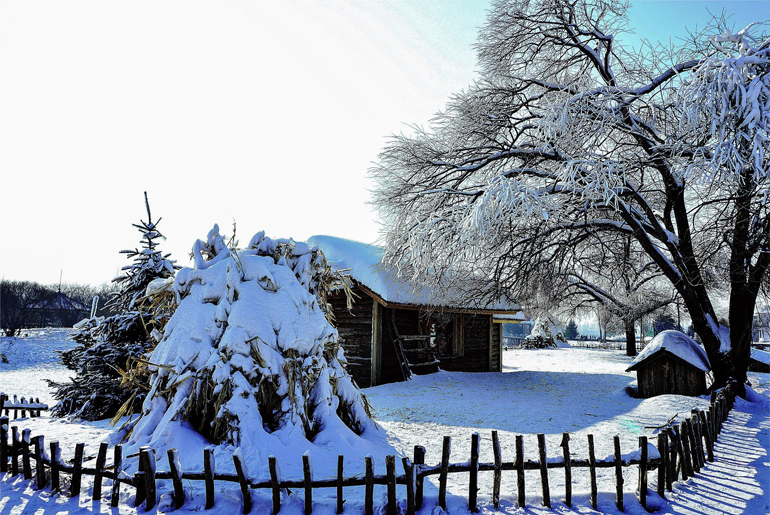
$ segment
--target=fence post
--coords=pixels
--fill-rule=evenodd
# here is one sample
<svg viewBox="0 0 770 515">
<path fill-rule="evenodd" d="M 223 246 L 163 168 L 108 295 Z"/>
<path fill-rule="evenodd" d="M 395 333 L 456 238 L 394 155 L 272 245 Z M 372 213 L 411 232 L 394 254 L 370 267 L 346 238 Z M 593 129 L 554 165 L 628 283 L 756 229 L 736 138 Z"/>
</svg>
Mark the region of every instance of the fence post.
<svg viewBox="0 0 770 515">
<path fill-rule="evenodd" d="M 405 472 L 406 490 L 406 515 L 414 515 L 415 511 L 414 466 L 407 456 L 402 459 L 402 464 Z"/>
<path fill-rule="evenodd" d="M 101 500 L 102 484 L 102 480 L 108 447 L 108 444 L 103 442 L 100 445 L 95 466 L 96 471 L 94 475 L 93 494 L 93 500 Z"/>
<path fill-rule="evenodd" d="M 691 418 L 686 418 L 684 422 L 687 427 L 688 438 L 689 444 L 691 451 L 691 455 L 693 470 L 693 474 L 700 471 L 700 459 L 698 455 L 697 435 L 695 427 Z"/>
<path fill-rule="evenodd" d="M 616 484 L 616 505 L 619 511 L 624 512 L 623 486 L 624 483 L 622 466 L 623 467 L 620 445 L 620 439 L 618 435 L 613 436 L 615 468 Z"/>
<path fill-rule="evenodd" d="M 372 456 L 368 455 L 365 458 L 365 515 L 373 515 L 373 500 L 374 482 L 373 461 Z"/>
<path fill-rule="evenodd" d="M 703 442 L 703 432 L 698 413 L 698 409 L 692 409 L 691 414 L 691 418 L 694 430 L 695 431 L 696 445 L 698 453 L 698 459 L 700 468 L 704 467 L 706 463 Z"/>
<path fill-rule="evenodd" d="M 713 450 L 712 437 L 710 429 L 710 424 L 708 421 L 706 412 L 699 410 L 698 414 L 701 424 L 702 431 L 705 438 L 705 445 L 707 457 L 708 462 L 714 462 Z"/>
<path fill-rule="evenodd" d="M 70 489 L 70 497 L 74 497 L 79 496 L 81 487 L 82 464 L 84 451 L 84 443 L 76 443 L 75 454 L 73 465 L 72 477 Z"/>
<path fill-rule="evenodd" d="M 20 401 L 21 407 L 21 419 L 26 418 L 27 411 L 25 407 L 26 403 L 26 398 L 22 396 Z"/>
<path fill-rule="evenodd" d="M 546 507 L 551 508 L 549 482 L 547 466 L 546 447 L 544 434 L 540 433 L 537 434 L 539 457 L 539 463 L 543 497 L 542 503 Z"/>
<path fill-rule="evenodd" d="M 681 425 L 680 441 L 681 440 L 684 453 L 684 458 L 682 466 L 683 470 L 687 468 L 687 477 L 694 477 L 694 469 L 692 459 L 692 454 L 690 448 L 690 440 L 689 429 L 685 420 Z M 683 473 L 683 479 L 686 479 Z"/>
<path fill-rule="evenodd" d="M 395 455 L 387 455 L 385 460 L 386 464 L 386 474 L 387 496 L 387 506 L 386 511 L 387 515 L 396 515 L 398 510 L 397 508 L 396 489 Z"/>
<path fill-rule="evenodd" d="M 515 466 L 517 473 L 517 495 L 518 493 L 517 503 L 519 507 L 524 507 L 526 502 L 525 493 L 525 483 L 523 449 L 523 439 L 522 435 L 516 435 L 515 440 L 516 449 Z"/>
<path fill-rule="evenodd" d="M 451 450 L 451 437 L 447 436 L 444 436 L 443 441 L 441 465 L 440 466 L 439 484 L 438 503 L 443 510 L 446 510 L 446 496 L 449 461 Z"/>
<path fill-rule="evenodd" d="M 20 451 L 21 447 L 20 439 L 19 438 L 18 427 L 12 425 L 11 430 L 12 430 L 11 455 L 11 474 L 14 476 L 19 474 L 19 466 L 18 455 Z"/>
<path fill-rule="evenodd" d="M 169 463 L 169 468 L 172 479 L 174 490 L 172 497 L 173 505 L 176 510 L 182 507 L 185 501 L 185 495 L 182 480 L 183 473 L 177 449 L 173 448 L 167 450 L 167 455 Z"/>
<path fill-rule="evenodd" d="M 135 498 L 135 507 L 139 507 L 145 500 L 145 490 L 144 483 L 142 475 L 145 469 L 144 460 L 141 459 L 141 453 L 138 462 L 137 472 L 134 476 Z M 145 447 L 140 447 L 140 454 L 141 450 Z"/>
<path fill-rule="evenodd" d="M 474 513 L 478 511 L 478 503 L 477 503 L 478 487 L 479 456 L 480 436 L 478 432 L 472 433 L 469 478 L 469 493 L 468 497 L 469 505 L 469 510 Z"/>
<path fill-rule="evenodd" d="M 280 480 L 278 466 L 276 457 L 272 455 L 268 457 L 269 469 L 271 478 L 272 498 L 273 515 L 277 515 L 281 509 L 280 488 Z"/>
<path fill-rule="evenodd" d="M 665 498 L 665 490 L 667 466 L 668 454 L 668 441 L 667 436 L 663 431 L 657 434 L 657 445 L 660 456 L 660 461 L 658 467 L 657 492 L 661 498 Z"/>
<path fill-rule="evenodd" d="M 587 435 L 588 443 L 589 458 L 590 480 L 590 502 L 592 507 L 596 510 L 598 501 L 597 496 L 596 467 L 596 462 L 594 444 L 594 439 L 592 434 Z"/>
<path fill-rule="evenodd" d="M 215 492 L 214 477 L 215 475 L 214 446 L 207 446 L 204 450 L 204 471 L 206 496 L 205 507 L 206 510 L 211 509 L 215 503 Z"/>
<path fill-rule="evenodd" d="M 681 424 L 677 424 L 671 428 L 674 434 L 676 449 L 676 459 L 672 460 L 672 461 L 675 466 L 678 458 L 679 465 L 678 470 L 681 472 L 682 480 L 686 480 L 689 476 L 687 474 L 687 467 L 685 463 L 684 445 L 682 441 Z M 673 480 L 678 481 L 679 475 L 676 468 L 674 468 Z"/>
<path fill-rule="evenodd" d="M 60 483 L 59 468 L 61 456 L 59 445 L 60 444 L 56 441 L 49 443 L 50 451 L 50 462 L 51 484 L 52 491 L 55 492 L 60 489 Z"/>
<path fill-rule="evenodd" d="M 312 512 L 312 476 L 311 459 L 309 450 L 304 452 L 302 457 L 303 465 L 304 487 L 304 515 L 310 515 Z"/>
<path fill-rule="evenodd" d="M 565 432 L 562 439 L 561 446 L 563 449 L 563 455 L 565 466 L 565 504 L 571 508 L 572 496 L 572 483 L 571 460 L 569 444 L 570 437 L 569 433 Z"/>
<path fill-rule="evenodd" d="M 23 477 L 28 480 L 32 478 L 30 453 L 30 440 L 31 430 L 26 428 L 22 430 L 21 448 L 22 450 L 22 459 Z"/>
<path fill-rule="evenodd" d="M 14 412 L 14 420 L 18 419 L 18 410 L 19 412 L 18 405 L 19 405 L 18 396 L 16 395 L 14 395 L 13 402 L 14 407 L 15 405 Z"/>
<path fill-rule="evenodd" d="M 502 462 L 501 451 L 498 433 L 495 429 L 492 432 L 492 442 L 494 459 L 493 492 L 493 503 L 496 509 L 499 509 L 499 505 L 502 470 Z"/>
<path fill-rule="evenodd" d="M 32 438 L 36 463 L 36 489 L 40 490 L 46 485 L 47 481 L 46 479 L 43 447 L 44 445 L 44 435 L 38 435 Z"/>
<path fill-rule="evenodd" d="M 119 499 L 120 483 L 119 478 L 122 471 L 122 445 L 116 445 L 114 449 L 114 462 L 113 466 L 115 477 L 112 487 L 110 503 L 111 507 L 117 507 L 119 503 Z"/>
<path fill-rule="evenodd" d="M 337 514 L 342 514 L 344 507 L 343 487 L 344 471 L 344 455 L 338 455 L 337 480 Z"/>
<path fill-rule="evenodd" d="M 241 491 L 242 497 L 243 511 L 244 515 L 250 513 L 252 506 L 252 502 L 251 493 L 249 488 L 249 484 L 247 479 L 248 475 L 248 471 L 243 459 L 242 458 L 242 452 L 240 447 L 238 447 L 233 454 L 232 457 Z"/>
<path fill-rule="evenodd" d="M 639 442 L 641 453 L 639 468 L 639 499 L 640 503 L 645 510 L 647 510 L 647 481 L 648 455 L 647 436 L 639 436 Z"/>
<path fill-rule="evenodd" d="M 7 416 L 2 416 L 0 419 L 0 472 L 8 472 L 8 459 L 9 455 L 8 450 L 8 434 L 9 420 Z M 2 401 L 3 395 L 0 395 L 0 404 Z"/>
<path fill-rule="evenodd" d="M 416 445 L 414 449 L 415 481 L 415 508 L 419 509 L 423 506 L 424 488 L 424 477 L 420 475 L 421 469 L 425 462 L 426 449 L 422 446 Z"/>
<path fill-rule="evenodd" d="M 155 506 L 157 501 L 156 482 L 155 474 L 156 472 L 156 464 L 154 450 L 150 447 L 144 446 L 140 448 L 140 462 L 144 462 L 144 477 L 145 499 L 145 510 L 150 510 Z"/>
</svg>

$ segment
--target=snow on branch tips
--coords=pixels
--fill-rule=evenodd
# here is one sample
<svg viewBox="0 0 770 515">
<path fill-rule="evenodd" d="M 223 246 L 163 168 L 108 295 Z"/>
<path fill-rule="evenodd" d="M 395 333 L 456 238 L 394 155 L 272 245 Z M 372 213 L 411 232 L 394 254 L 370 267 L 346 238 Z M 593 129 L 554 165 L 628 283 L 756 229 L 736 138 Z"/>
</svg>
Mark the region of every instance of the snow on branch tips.
<svg viewBox="0 0 770 515">
<path fill-rule="evenodd" d="M 284 446 L 298 438 L 313 442 L 326 433 L 347 435 L 349 440 L 376 428 L 371 418 L 367 401 L 344 367 L 345 362 L 337 332 L 328 319 L 327 293 L 347 280 L 328 265 L 321 251 L 290 239 L 270 239 L 260 232 L 242 249 L 230 248 L 215 225 L 205 241 L 198 240 L 193 247 L 194 268 L 181 269 L 173 286 L 179 305 L 167 326 L 163 337 L 149 359 L 152 376 L 140 419 L 130 425 L 132 444 L 163 444 L 164 434 L 170 434 L 170 426 L 186 422 L 208 440 L 220 444 L 240 445 L 245 451 L 266 449 L 280 441 Z"/>
</svg>

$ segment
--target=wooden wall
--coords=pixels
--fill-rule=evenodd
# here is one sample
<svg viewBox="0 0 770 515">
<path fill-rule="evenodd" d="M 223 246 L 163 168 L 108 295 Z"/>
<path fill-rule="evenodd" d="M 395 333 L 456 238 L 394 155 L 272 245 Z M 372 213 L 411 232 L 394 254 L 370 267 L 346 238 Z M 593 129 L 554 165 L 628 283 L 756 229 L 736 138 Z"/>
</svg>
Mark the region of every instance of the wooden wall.
<svg viewBox="0 0 770 515">
<path fill-rule="evenodd" d="M 706 391 L 705 373 L 693 367 L 672 359 L 667 356 L 662 356 L 637 370 L 638 386 L 638 396 L 645 398 L 666 394 L 674 394 L 690 396 L 696 396 L 703 395 Z"/>
<path fill-rule="evenodd" d="M 371 371 L 372 365 L 371 347 L 372 337 L 372 323 L 373 299 L 359 290 L 354 292 L 359 296 L 355 300 L 352 311 L 348 311 L 344 295 L 329 298 L 335 318 L 335 324 L 342 341 L 342 345 L 348 364 L 347 369 L 356 382 L 361 387 L 369 387 L 372 383 Z"/>
<path fill-rule="evenodd" d="M 490 354 L 491 356 L 490 371 L 502 372 L 502 324 L 498 323 L 491 323 L 491 347 Z"/>
</svg>

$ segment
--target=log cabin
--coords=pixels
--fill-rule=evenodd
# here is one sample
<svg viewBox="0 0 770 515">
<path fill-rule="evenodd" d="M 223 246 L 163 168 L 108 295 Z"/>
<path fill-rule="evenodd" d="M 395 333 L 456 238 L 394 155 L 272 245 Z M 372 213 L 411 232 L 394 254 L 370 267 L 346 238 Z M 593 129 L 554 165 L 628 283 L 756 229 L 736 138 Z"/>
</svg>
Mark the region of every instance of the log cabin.
<svg viewBox="0 0 770 515">
<path fill-rule="evenodd" d="M 330 296 L 329 300 L 349 371 L 360 387 L 367 387 L 408 379 L 413 374 L 423 374 L 443 370 L 470 372 L 498 372 L 502 370 L 502 323 L 511 323 L 511 316 L 520 312 L 519 306 L 509 299 L 477 294 L 467 300 L 458 290 L 437 292 L 427 288 L 417 291 L 407 281 L 400 279 L 382 264 L 383 248 L 350 240 L 328 236 L 313 236 L 306 242 L 321 249 L 330 264 L 349 273 L 354 300 L 352 309 L 348 309 L 346 296 L 341 292 Z"/>
</svg>

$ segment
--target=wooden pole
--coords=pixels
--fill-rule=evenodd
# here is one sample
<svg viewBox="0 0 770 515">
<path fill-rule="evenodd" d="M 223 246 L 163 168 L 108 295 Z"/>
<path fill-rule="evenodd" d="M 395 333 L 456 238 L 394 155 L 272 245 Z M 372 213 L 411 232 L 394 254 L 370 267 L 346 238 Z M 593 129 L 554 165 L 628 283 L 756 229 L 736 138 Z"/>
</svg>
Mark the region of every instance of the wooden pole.
<svg viewBox="0 0 770 515">
<path fill-rule="evenodd" d="M 100 500 L 102 496 L 102 480 L 106 459 L 108 444 L 104 442 L 102 442 L 99 449 L 96 460 L 92 498 L 95 500 Z"/>
<path fill-rule="evenodd" d="M 694 477 L 694 470 L 692 458 L 692 454 L 690 448 L 690 439 L 689 428 L 685 420 L 681 425 L 681 430 L 680 437 L 684 453 L 683 468 L 687 468 L 687 477 Z M 684 478 L 684 471 L 683 473 L 683 480 Z"/>
<path fill-rule="evenodd" d="M 60 478 L 59 471 L 61 458 L 59 444 L 57 441 L 49 443 L 50 449 L 50 458 L 51 488 L 53 492 L 57 492 L 60 488 Z"/>
<path fill-rule="evenodd" d="M 613 437 L 614 451 L 615 468 L 616 484 L 616 505 L 619 511 L 624 512 L 623 486 L 624 483 L 622 465 L 622 458 L 620 446 L 620 439 L 617 435 Z"/>
<path fill-rule="evenodd" d="M 406 515 L 415 515 L 415 493 L 414 470 L 414 466 L 409 458 L 405 457 L 402 460 L 402 464 L 404 469 L 406 485 Z"/>
<path fill-rule="evenodd" d="M 480 440 L 480 436 L 478 432 L 472 433 L 469 478 L 469 491 L 468 495 L 469 509 L 472 513 L 478 512 L 478 504 L 477 500 L 478 490 L 479 454 Z"/>
<path fill-rule="evenodd" d="M 75 452 L 70 490 L 70 497 L 75 497 L 80 495 L 81 483 L 82 465 L 84 452 L 84 443 L 77 443 L 76 445 Z"/>
<path fill-rule="evenodd" d="M 425 447 L 416 445 L 414 449 L 415 479 L 415 508 L 419 510 L 423 506 L 424 478 L 419 473 L 425 462 L 425 457 L 426 451 Z"/>
<path fill-rule="evenodd" d="M 214 479 L 216 471 L 215 465 L 214 454 L 215 446 L 207 446 L 204 450 L 204 474 L 206 498 L 205 505 L 206 510 L 211 509 L 215 503 L 215 486 Z"/>
<path fill-rule="evenodd" d="M 303 465 L 304 491 L 304 515 L 310 515 L 312 512 L 312 501 L 313 493 L 311 460 L 310 451 L 306 450 L 302 457 Z"/>
<path fill-rule="evenodd" d="M 569 444 L 570 437 L 569 433 L 564 432 L 561 444 L 563 450 L 563 456 L 565 467 L 565 504 L 569 507 L 571 507 L 572 501 L 572 483 L 571 458 Z"/>
<path fill-rule="evenodd" d="M 451 437 L 447 436 L 444 436 L 443 441 L 441 465 L 440 466 L 439 485 L 438 504 L 442 509 L 446 511 L 446 499 L 447 485 L 449 461 L 451 450 Z"/>
<path fill-rule="evenodd" d="M 36 489 L 41 490 L 47 483 L 45 471 L 45 466 L 43 458 L 44 435 L 38 435 L 32 438 L 32 441 L 36 463 Z"/>
<path fill-rule="evenodd" d="M 695 438 L 698 457 L 699 467 L 702 468 L 705 466 L 706 462 L 703 443 L 703 430 L 697 408 L 691 410 L 691 419 L 694 431 Z"/>
<path fill-rule="evenodd" d="M 639 499 L 640 503 L 645 510 L 647 510 L 647 485 L 648 453 L 647 436 L 639 436 L 639 443 L 641 451 L 641 455 L 639 467 Z"/>
<path fill-rule="evenodd" d="M 657 436 L 657 445 L 660 456 L 660 462 L 658 467 L 657 490 L 658 495 L 662 498 L 665 498 L 666 474 L 668 467 L 668 438 L 665 432 L 660 431 Z"/>
<path fill-rule="evenodd" d="M 115 478 L 113 481 L 111 495 L 110 504 L 112 508 L 118 507 L 120 495 L 120 483 L 119 478 L 122 472 L 122 445 L 116 445 L 114 448 L 114 460 L 113 467 Z"/>
<path fill-rule="evenodd" d="M 588 440 L 589 461 L 590 479 L 590 502 L 592 507 L 596 510 L 598 501 L 597 496 L 596 467 L 596 462 L 594 444 L 594 439 L 592 433 L 587 436 Z"/>
<path fill-rule="evenodd" d="M 692 419 L 686 418 L 684 422 L 687 429 L 687 433 L 689 446 L 691 450 L 691 457 L 693 469 L 693 474 L 700 471 L 700 460 L 698 456 L 697 436 L 695 428 Z"/>
<path fill-rule="evenodd" d="M 271 478 L 272 498 L 272 503 L 273 515 L 277 515 L 280 511 L 281 507 L 280 479 L 277 461 L 275 456 L 268 456 L 269 469 Z"/>
<path fill-rule="evenodd" d="M 0 473 L 8 472 L 8 461 L 9 455 L 8 450 L 8 436 L 9 420 L 7 416 L 2 416 L 0 419 Z M 0 404 L 4 396 L 5 395 L 0 395 Z"/>
<path fill-rule="evenodd" d="M 17 426 L 10 427 L 12 431 L 11 454 L 11 474 L 14 476 L 19 474 L 19 466 L 18 455 L 21 449 L 21 445 Z"/>
<path fill-rule="evenodd" d="M 252 506 L 252 500 L 248 477 L 248 473 L 246 465 L 243 461 L 239 446 L 233 454 L 232 457 L 242 496 L 243 513 L 246 514 L 250 513 Z"/>
<path fill-rule="evenodd" d="M 545 439 L 544 434 L 540 433 L 537 435 L 539 455 L 539 464 L 543 497 L 542 502 L 544 506 L 549 508 L 551 507 L 549 481 L 548 477 L 547 464 Z"/>
<path fill-rule="evenodd" d="M 154 451 L 151 447 L 147 446 L 140 447 L 140 461 L 144 463 L 144 478 L 145 500 L 145 510 L 150 510 L 156 505 L 157 501 L 156 480 L 155 476 L 156 470 L 156 465 Z"/>
<path fill-rule="evenodd" d="M 22 457 L 23 477 L 28 480 L 32 478 L 30 453 L 30 440 L 31 430 L 26 428 L 22 432 L 21 447 L 22 445 Z"/>
<path fill-rule="evenodd" d="M 386 475 L 387 497 L 387 504 L 386 511 L 387 515 L 396 515 L 398 511 L 396 493 L 396 477 L 395 456 L 391 455 L 387 455 L 385 460 L 386 464 Z"/>
<path fill-rule="evenodd" d="M 369 455 L 365 457 L 365 515 L 373 515 L 374 511 L 373 506 L 374 484 L 374 479 L 373 460 L 372 456 Z"/>
<path fill-rule="evenodd" d="M 515 440 L 516 449 L 515 466 L 517 473 L 517 486 L 518 494 L 517 503 L 519 507 L 524 507 L 526 502 L 525 493 L 525 484 L 523 448 L 523 435 L 516 435 Z"/>
<path fill-rule="evenodd" d="M 667 437 L 666 449 L 668 454 L 666 464 L 667 468 L 666 473 L 666 490 L 671 492 L 673 488 L 673 481 L 675 480 L 676 472 L 676 462 L 677 456 L 676 443 L 673 431 L 670 426 L 664 431 Z"/>
<path fill-rule="evenodd" d="M 185 496 L 182 479 L 183 472 L 177 449 L 173 448 L 167 450 L 167 456 L 169 464 L 169 470 L 172 477 L 172 480 L 174 491 L 172 495 L 172 502 L 175 509 L 181 508 L 185 502 Z"/>
<path fill-rule="evenodd" d="M 502 472 L 502 460 L 500 444 L 497 430 L 492 430 L 492 441 L 494 460 L 493 493 L 493 503 L 496 509 L 499 509 L 500 492 Z"/>
<path fill-rule="evenodd" d="M 344 473 L 344 455 L 338 455 L 337 478 L 337 514 L 342 514 L 344 507 L 343 487 Z"/>
</svg>

